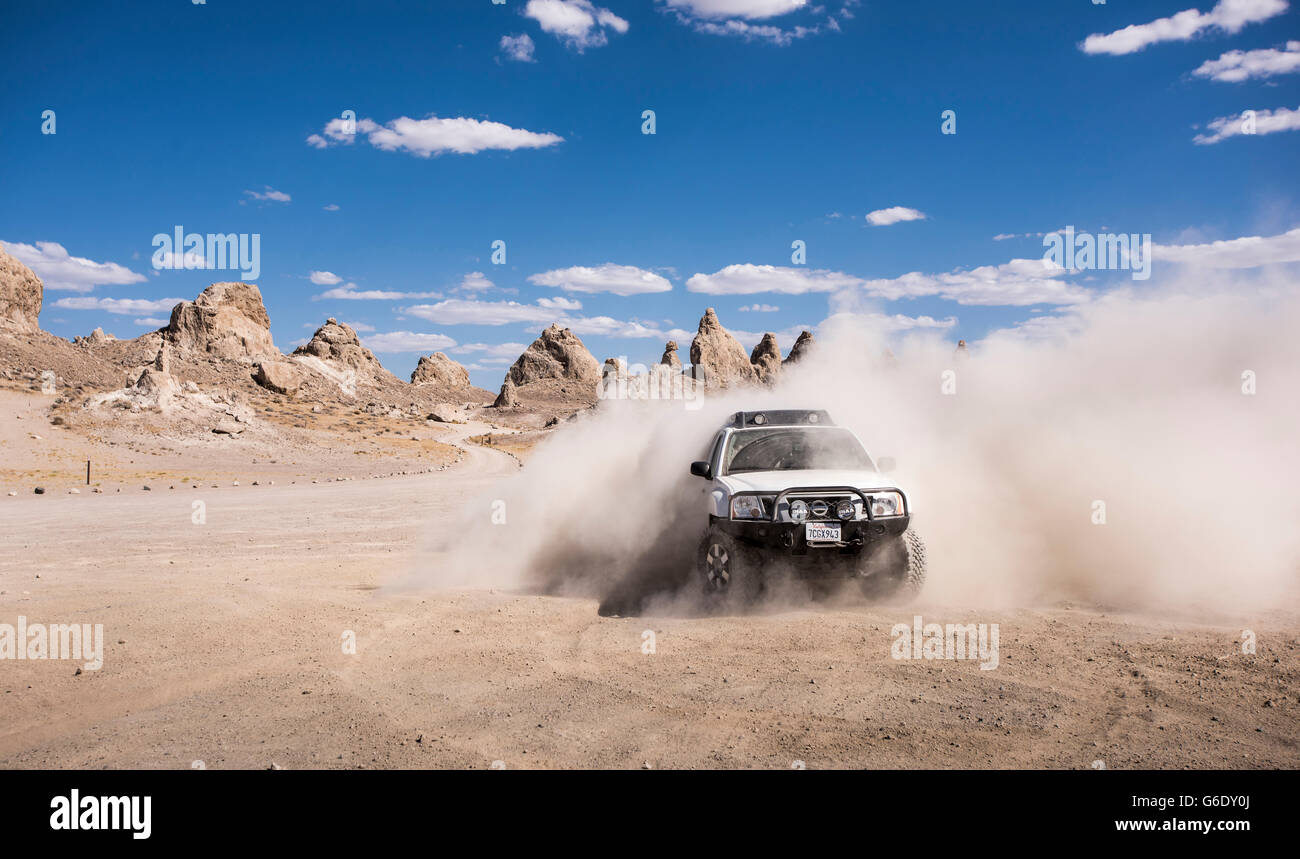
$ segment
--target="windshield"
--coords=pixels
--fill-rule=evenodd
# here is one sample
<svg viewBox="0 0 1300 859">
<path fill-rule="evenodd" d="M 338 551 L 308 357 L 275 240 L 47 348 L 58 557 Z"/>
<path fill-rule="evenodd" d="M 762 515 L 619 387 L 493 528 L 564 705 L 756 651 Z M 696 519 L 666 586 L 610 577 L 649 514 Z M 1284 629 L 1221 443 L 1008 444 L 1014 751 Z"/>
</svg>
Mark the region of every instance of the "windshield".
<svg viewBox="0 0 1300 859">
<path fill-rule="evenodd" d="M 723 473 L 728 474 L 757 471 L 779 470 L 844 469 L 875 470 L 874 464 L 853 434 L 843 428 L 800 428 L 783 427 L 758 430 L 743 430 L 732 433 L 723 460 Z"/>
</svg>

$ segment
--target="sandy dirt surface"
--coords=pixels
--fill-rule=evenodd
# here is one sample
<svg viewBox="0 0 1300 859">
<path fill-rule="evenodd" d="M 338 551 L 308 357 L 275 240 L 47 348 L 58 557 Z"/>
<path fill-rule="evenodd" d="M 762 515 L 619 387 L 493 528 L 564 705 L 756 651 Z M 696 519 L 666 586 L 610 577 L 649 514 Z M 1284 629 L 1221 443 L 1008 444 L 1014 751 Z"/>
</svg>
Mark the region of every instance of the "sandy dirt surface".
<svg viewBox="0 0 1300 859">
<path fill-rule="evenodd" d="M 463 453 L 446 471 L 383 479 L 120 493 L 0 497 L 0 623 L 103 623 L 106 652 L 102 669 L 77 672 L 79 661 L 0 661 L 0 767 L 261 768 L 524 767 L 968 767 L 1247 768 L 1300 766 L 1300 619 L 1290 611 L 1252 620 L 1258 651 L 1242 655 L 1240 623 L 1119 614 L 1084 605 L 1053 605 L 978 616 L 921 602 L 909 607 L 831 604 L 747 616 L 601 617 L 595 601 L 496 590 L 407 591 L 395 586 L 419 565 L 439 562 L 419 548 L 451 528 L 460 509 L 520 466 L 514 456 L 464 440 L 491 428 L 474 423 L 449 428 L 446 439 Z M 977 661 L 896 661 L 890 657 L 891 627 L 916 613 L 939 622 L 997 622 L 1002 630 L 999 667 L 985 672 Z M 345 653 L 341 641 L 355 632 L 356 654 Z M 194 501 L 204 503 L 205 523 L 194 523 Z"/>
<path fill-rule="evenodd" d="M 93 423 L 70 407 L 51 410 L 49 396 L 0 390 L 0 493 L 32 494 L 38 485 L 48 494 L 122 492 L 203 486 L 279 482 L 290 483 L 377 477 L 434 470 L 454 464 L 464 453 L 460 447 L 446 443 L 449 436 L 458 434 L 457 425 L 441 424 L 418 417 L 358 416 L 353 411 L 331 406 L 314 415 L 305 404 L 293 403 L 266 409 L 261 418 L 295 434 L 270 444 L 265 441 L 214 434 L 186 437 L 125 430 L 109 422 Z M 51 423 L 51 411 L 56 417 L 68 413 L 68 424 Z"/>
</svg>

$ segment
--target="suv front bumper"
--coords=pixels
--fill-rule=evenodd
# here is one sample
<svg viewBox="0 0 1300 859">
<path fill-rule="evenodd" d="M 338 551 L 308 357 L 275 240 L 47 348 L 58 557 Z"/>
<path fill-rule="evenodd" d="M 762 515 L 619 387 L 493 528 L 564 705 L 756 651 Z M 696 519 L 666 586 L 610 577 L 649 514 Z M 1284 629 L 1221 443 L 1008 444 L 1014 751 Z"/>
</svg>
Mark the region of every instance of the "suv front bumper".
<svg viewBox="0 0 1300 859">
<path fill-rule="evenodd" d="M 805 539 L 805 523 L 779 522 L 764 520 L 740 520 L 711 517 L 712 526 L 744 544 L 773 554 L 779 553 L 797 556 L 828 554 L 844 554 L 857 555 L 892 537 L 901 535 L 910 524 L 910 515 L 844 521 L 836 520 L 841 526 L 841 544 L 808 544 Z"/>
</svg>

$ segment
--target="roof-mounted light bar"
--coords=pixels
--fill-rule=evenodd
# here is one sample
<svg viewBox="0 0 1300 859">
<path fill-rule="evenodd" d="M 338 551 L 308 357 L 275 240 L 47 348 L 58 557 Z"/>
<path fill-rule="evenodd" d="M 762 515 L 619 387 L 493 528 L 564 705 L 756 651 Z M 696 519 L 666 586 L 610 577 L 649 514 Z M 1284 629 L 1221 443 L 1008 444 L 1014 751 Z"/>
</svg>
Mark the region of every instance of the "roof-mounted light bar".
<svg viewBox="0 0 1300 859">
<path fill-rule="evenodd" d="M 767 410 L 769 411 L 737 412 L 730 417 L 725 426 L 739 428 L 768 426 L 827 425 L 835 425 L 827 410 Z"/>
</svg>

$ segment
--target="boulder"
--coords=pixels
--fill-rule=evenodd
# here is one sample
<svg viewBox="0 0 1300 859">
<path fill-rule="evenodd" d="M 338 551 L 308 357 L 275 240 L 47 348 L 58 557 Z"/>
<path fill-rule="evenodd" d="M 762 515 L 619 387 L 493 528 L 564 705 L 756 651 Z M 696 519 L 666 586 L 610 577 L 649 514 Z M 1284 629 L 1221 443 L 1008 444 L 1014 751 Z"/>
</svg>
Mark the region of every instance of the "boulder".
<svg viewBox="0 0 1300 859">
<path fill-rule="evenodd" d="M 518 406 L 519 402 L 516 387 L 508 378 L 503 384 L 499 394 L 492 405 L 496 408 L 508 408 Z"/>
<path fill-rule="evenodd" d="M 304 376 L 301 370 L 288 361 L 279 360 L 259 362 L 253 376 L 253 380 L 262 387 L 275 393 L 290 396 L 296 395 L 304 380 Z"/>
<path fill-rule="evenodd" d="M 721 324 L 713 308 L 708 308 L 700 321 L 697 333 L 692 342 L 690 352 L 696 380 L 702 382 L 708 387 L 727 387 L 753 381 L 757 378 L 757 372 L 744 348 Z"/>
<path fill-rule="evenodd" d="M 812 331 L 804 330 L 800 334 L 793 345 L 791 350 L 784 363 L 796 363 L 806 357 L 815 348 L 815 343 Z"/>
<path fill-rule="evenodd" d="M 675 340 L 671 340 L 666 343 L 665 350 L 659 364 L 674 368 L 680 369 L 682 365 L 678 353 L 678 345 Z"/>
<path fill-rule="evenodd" d="M 237 282 L 213 283 L 192 302 L 182 302 L 173 308 L 169 324 L 163 331 L 164 337 L 177 347 L 204 353 L 220 358 L 245 362 L 254 362 L 265 357 L 278 357 L 280 353 L 274 345 L 269 328 L 270 324 L 259 289 L 251 284 Z"/>
<path fill-rule="evenodd" d="M 0 244 L 0 325 L 26 331 L 35 331 L 39 329 L 38 320 L 43 298 L 43 284 L 33 271 L 20 261 L 6 252 Z"/>
<path fill-rule="evenodd" d="M 449 423 L 462 423 L 462 413 L 454 406 L 445 403 L 436 405 L 426 419 L 438 422 Z"/>
<path fill-rule="evenodd" d="M 470 378 L 467 369 L 462 365 L 441 352 L 436 352 L 429 356 L 421 356 L 416 367 L 411 376 L 411 384 L 433 384 L 452 389 L 466 388 L 470 386 Z"/>
<path fill-rule="evenodd" d="M 166 400 L 180 391 L 180 385 L 170 373 L 161 371 L 153 367 L 145 368 L 134 384 L 134 388 L 143 394 L 157 399 L 160 405 L 164 405 Z"/>
</svg>

